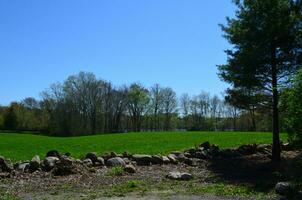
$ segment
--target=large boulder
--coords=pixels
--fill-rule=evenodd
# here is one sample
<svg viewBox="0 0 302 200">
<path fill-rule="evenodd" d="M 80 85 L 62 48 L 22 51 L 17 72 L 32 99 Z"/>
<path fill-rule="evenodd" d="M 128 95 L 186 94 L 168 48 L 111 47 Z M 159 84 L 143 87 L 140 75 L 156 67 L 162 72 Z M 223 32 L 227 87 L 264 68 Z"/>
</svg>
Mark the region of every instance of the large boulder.
<svg viewBox="0 0 302 200">
<path fill-rule="evenodd" d="M 115 158 L 111 158 L 106 161 L 106 165 L 112 167 L 124 167 L 126 164 L 124 160 L 122 158 L 118 157 L 113 157 Z"/>
<path fill-rule="evenodd" d="M 75 170 L 73 165 L 73 161 L 72 159 L 65 156 L 62 156 L 56 164 L 53 170 L 53 174 L 57 176 L 63 176 L 73 174 L 75 173 Z"/>
<path fill-rule="evenodd" d="M 55 157 L 46 157 L 43 161 L 42 165 L 42 169 L 45 171 L 47 171 L 47 172 L 52 170 L 52 168 L 53 170 L 56 164 L 59 160 L 59 158 Z"/>
<path fill-rule="evenodd" d="M 41 162 L 40 157 L 37 155 L 33 157 L 29 164 L 29 170 L 30 172 L 34 172 L 38 170 L 39 170 Z"/>
<path fill-rule="evenodd" d="M 287 182 L 280 182 L 276 184 L 275 189 L 276 193 L 282 196 L 291 197 L 295 196 L 297 193 L 297 191 L 296 191 L 294 186 L 291 183 Z"/>
<path fill-rule="evenodd" d="M 171 172 L 165 177 L 172 180 L 174 180 L 188 181 L 194 178 L 193 177 L 191 174 L 187 173 L 174 172 Z"/>
<path fill-rule="evenodd" d="M 0 169 L 2 172 L 6 172 L 10 173 L 13 169 L 12 168 L 9 164 L 5 159 L 4 157 L 0 156 Z"/>
<path fill-rule="evenodd" d="M 150 166 L 152 162 L 152 156 L 148 155 L 144 155 L 136 154 L 134 155 L 132 156 L 134 157 L 132 157 L 135 162 L 136 160 L 137 165 L 144 166 Z"/>
<path fill-rule="evenodd" d="M 46 157 L 55 157 L 60 158 L 61 156 L 61 154 L 56 150 L 52 150 L 48 152 L 47 151 Z"/>
<path fill-rule="evenodd" d="M 24 172 L 28 172 L 28 171 L 30 167 L 30 162 L 29 161 L 25 161 L 25 162 L 18 163 L 13 167 L 18 171 L 20 171 L 24 173 Z"/>
<path fill-rule="evenodd" d="M 155 155 L 151 157 L 151 163 L 156 165 L 157 164 L 162 165 L 164 161 L 163 162 L 163 158 L 164 157 Z"/>
</svg>

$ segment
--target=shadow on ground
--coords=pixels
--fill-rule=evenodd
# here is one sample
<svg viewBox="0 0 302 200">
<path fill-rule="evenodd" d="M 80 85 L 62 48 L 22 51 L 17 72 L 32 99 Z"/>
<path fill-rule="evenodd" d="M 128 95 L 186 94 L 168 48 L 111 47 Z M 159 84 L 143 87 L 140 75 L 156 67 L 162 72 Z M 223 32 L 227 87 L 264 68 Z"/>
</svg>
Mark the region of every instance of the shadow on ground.
<svg viewBox="0 0 302 200">
<path fill-rule="evenodd" d="M 260 154 L 256 154 L 248 156 L 236 158 L 222 158 L 213 160 L 208 167 L 209 170 L 215 173 L 219 181 L 223 181 L 228 183 L 235 184 L 243 185 L 249 188 L 254 191 L 267 193 L 273 190 L 276 183 L 282 181 L 291 181 L 297 184 L 297 185 L 301 190 L 302 182 L 302 153 L 297 151 L 293 152 L 283 152 L 283 159 L 281 163 L 272 163 L 269 156 Z"/>
</svg>

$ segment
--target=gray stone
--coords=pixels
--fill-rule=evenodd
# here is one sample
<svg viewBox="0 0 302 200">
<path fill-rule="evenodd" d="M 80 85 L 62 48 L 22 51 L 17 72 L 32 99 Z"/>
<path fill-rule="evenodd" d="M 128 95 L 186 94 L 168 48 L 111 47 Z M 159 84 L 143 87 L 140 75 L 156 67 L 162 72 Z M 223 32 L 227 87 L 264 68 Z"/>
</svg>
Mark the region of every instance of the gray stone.
<svg viewBox="0 0 302 200">
<path fill-rule="evenodd" d="M 127 165 L 124 167 L 124 171 L 128 173 L 136 173 L 136 169 L 133 165 L 129 164 L 131 165 Z"/>
<path fill-rule="evenodd" d="M 0 168 L 2 172 L 6 172 L 10 173 L 13 169 L 12 168 L 9 164 L 5 159 L 4 157 L 0 156 Z"/>
<path fill-rule="evenodd" d="M 280 182 L 276 184 L 275 189 L 276 193 L 282 196 L 290 197 L 294 196 L 297 192 L 296 190 L 295 192 L 295 188 L 291 183 L 287 182 Z"/>
<path fill-rule="evenodd" d="M 59 160 L 59 158 L 55 157 L 46 157 L 43 161 L 43 167 L 42 167 L 44 171 L 50 171 L 54 168 L 56 164 Z"/>
<path fill-rule="evenodd" d="M 39 156 L 37 155 L 33 157 L 29 164 L 29 170 L 30 172 L 34 172 L 38 170 L 40 167 L 41 161 Z"/>
<path fill-rule="evenodd" d="M 172 180 L 174 180 L 188 181 L 194 178 L 193 177 L 191 174 L 187 173 L 174 172 L 171 172 L 165 177 Z"/>
<path fill-rule="evenodd" d="M 152 156 L 151 161 L 152 164 L 157 164 L 162 165 L 163 163 L 163 158 L 160 156 L 154 155 L 156 156 Z"/>
<path fill-rule="evenodd" d="M 204 159 L 208 159 L 211 157 L 208 155 L 208 151 L 204 150 L 200 151 L 197 151 L 195 154 L 195 158 Z"/>
<path fill-rule="evenodd" d="M 177 159 L 176 159 L 174 154 L 170 154 L 166 157 L 168 157 L 170 161 L 170 163 L 175 164 L 179 163 L 178 162 Z"/>
<path fill-rule="evenodd" d="M 46 157 L 55 157 L 60 158 L 61 157 L 60 153 L 56 150 L 52 150 L 48 152 L 47 151 Z"/>
<path fill-rule="evenodd" d="M 205 150 L 210 149 L 211 146 L 209 142 L 207 142 L 209 141 L 205 142 L 199 145 L 199 147 L 201 147 L 205 149 Z"/>
<path fill-rule="evenodd" d="M 91 153 L 87 153 L 85 157 L 85 159 L 90 159 L 94 165 L 97 161 L 98 163 L 98 160 L 97 153 L 93 152 L 89 152 Z"/>
<path fill-rule="evenodd" d="M 133 160 L 136 161 L 137 165 L 144 166 L 150 166 L 152 162 L 152 157 L 149 155 L 144 155 L 136 154 L 134 155 L 133 156 Z"/>
<path fill-rule="evenodd" d="M 184 154 L 185 153 L 172 154 L 172 153 L 168 155 L 169 159 L 171 159 L 171 157 L 176 158 L 174 159 L 178 162 L 183 162 L 186 158 Z"/>
<path fill-rule="evenodd" d="M 54 169 L 53 170 L 54 175 L 59 176 L 63 176 L 72 174 L 76 173 L 74 171 L 73 164 L 73 160 L 67 157 L 63 156 L 62 156 L 58 162 L 56 164 Z"/>
<path fill-rule="evenodd" d="M 101 166 L 105 166 L 105 162 L 103 158 L 102 157 L 98 157 L 97 160 L 97 161 L 96 165 Z"/>
<path fill-rule="evenodd" d="M 94 166 L 93 165 L 93 161 L 92 163 L 91 159 L 87 158 L 82 161 L 83 165 L 87 166 L 88 167 Z"/>
<path fill-rule="evenodd" d="M 111 158 L 106 161 L 106 165 L 112 167 L 119 167 L 117 166 L 123 167 L 127 164 L 125 162 L 122 158 L 118 157 L 113 157 L 115 158 Z"/>
<path fill-rule="evenodd" d="M 162 156 L 163 163 L 166 164 L 170 164 L 170 159 L 166 156 Z"/>
<path fill-rule="evenodd" d="M 24 162 L 17 164 L 18 165 L 14 168 L 17 170 L 23 172 L 25 172 L 29 170 L 29 166 L 30 166 L 29 162 Z"/>
</svg>

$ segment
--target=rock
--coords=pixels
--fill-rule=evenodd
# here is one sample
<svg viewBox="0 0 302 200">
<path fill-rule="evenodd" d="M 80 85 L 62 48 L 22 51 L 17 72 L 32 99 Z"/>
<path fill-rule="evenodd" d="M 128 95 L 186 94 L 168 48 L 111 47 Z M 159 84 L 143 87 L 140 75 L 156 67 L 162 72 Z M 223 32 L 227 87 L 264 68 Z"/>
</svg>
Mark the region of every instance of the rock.
<svg viewBox="0 0 302 200">
<path fill-rule="evenodd" d="M 150 166 L 152 162 L 152 157 L 149 155 L 143 155 L 135 154 L 137 155 L 133 155 L 133 160 L 136 161 L 137 165 L 144 166 Z"/>
<path fill-rule="evenodd" d="M 43 170 L 49 172 L 47 171 L 51 171 L 53 168 L 54 170 L 54 168 L 56 164 L 59 160 L 59 158 L 55 157 L 46 157 L 43 161 L 42 166 Z"/>
<path fill-rule="evenodd" d="M 37 155 L 33 157 L 29 164 L 29 170 L 30 172 L 34 172 L 38 170 L 40 167 L 41 161 L 39 156 Z"/>
<path fill-rule="evenodd" d="M 105 162 L 103 158 L 102 157 L 98 157 L 97 160 L 96 165 L 99 166 L 105 166 Z"/>
<path fill-rule="evenodd" d="M 132 156 L 129 152 L 125 152 L 121 155 L 125 158 L 131 158 Z"/>
<path fill-rule="evenodd" d="M 199 147 L 205 148 L 203 149 L 205 150 L 210 149 L 211 146 L 209 142 L 207 142 L 209 141 L 205 142 L 199 145 Z"/>
<path fill-rule="evenodd" d="M 295 195 L 296 195 L 297 192 L 292 184 L 288 182 L 280 182 L 276 184 L 275 189 L 276 193 L 282 196 L 291 197 Z"/>
<path fill-rule="evenodd" d="M 67 157 L 62 156 L 58 162 L 56 164 L 54 169 L 53 170 L 54 175 L 59 176 L 63 176 L 68 175 L 76 173 L 74 172 L 73 163 L 72 159 L 71 159 Z"/>
<path fill-rule="evenodd" d="M 136 169 L 133 165 L 129 164 L 131 165 L 127 165 L 124 167 L 124 171 L 128 173 L 136 173 Z"/>
<path fill-rule="evenodd" d="M 185 152 L 187 156 L 185 156 L 191 158 L 195 157 L 196 149 L 192 148 L 190 149 L 189 149 Z"/>
<path fill-rule="evenodd" d="M 166 156 L 162 156 L 163 163 L 166 164 L 170 164 L 170 159 Z"/>
<path fill-rule="evenodd" d="M 176 157 L 182 155 L 184 153 L 180 151 L 174 151 L 169 154 L 172 154 L 176 156 Z"/>
<path fill-rule="evenodd" d="M 294 149 L 294 147 L 289 143 L 283 143 L 285 144 L 281 144 L 281 149 L 284 151 L 293 151 Z"/>
<path fill-rule="evenodd" d="M 198 166 L 201 161 L 202 163 L 202 160 L 195 158 L 188 158 L 183 162 L 186 164 L 190 166 Z"/>
<path fill-rule="evenodd" d="M 27 172 L 29 169 L 30 163 L 28 162 L 21 162 L 23 163 L 18 163 L 15 167 L 16 170 L 23 172 Z"/>
<path fill-rule="evenodd" d="M 82 161 L 83 165 L 87 166 L 88 167 L 94 166 L 93 165 L 93 161 L 92 163 L 91 159 L 87 158 Z"/>
<path fill-rule="evenodd" d="M 194 178 L 193 177 L 191 174 L 187 173 L 174 172 L 171 172 L 165 177 L 172 180 L 174 180 L 188 181 Z"/>
<path fill-rule="evenodd" d="M 170 163 L 174 164 L 178 164 L 178 163 L 177 159 L 176 159 L 174 154 L 171 154 L 167 156 L 170 161 Z"/>
<path fill-rule="evenodd" d="M 180 153 L 174 154 L 172 153 L 168 155 L 168 156 L 170 160 L 170 156 L 171 157 L 175 158 L 177 162 L 182 162 L 186 159 L 186 155 L 185 157 L 184 153 Z"/>
<path fill-rule="evenodd" d="M 2 172 L 6 172 L 10 173 L 13 169 L 12 168 L 9 164 L 5 159 L 4 157 L 0 156 L 0 168 Z"/>
<path fill-rule="evenodd" d="M 206 150 L 201 150 L 203 151 L 198 151 L 196 152 L 194 157 L 196 158 L 203 159 L 208 159 L 211 157 L 208 155 L 208 151 Z"/>
<path fill-rule="evenodd" d="M 85 159 L 90 159 L 94 165 L 97 161 L 98 163 L 98 160 L 97 153 L 93 152 L 89 152 L 91 153 L 87 153 L 85 157 Z"/>
<path fill-rule="evenodd" d="M 189 152 L 185 152 L 184 155 L 185 158 L 192 158 L 193 157 Z"/>
<path fill-rule="evenodd" d="M 214 145 L 212 145 L 210 149 L 207 150 L 207 151 L 210 156 L 215 157 L 219 156 L 221 151 L 220 150 L 218 146 Z"/>
<path fill-rule="evenodd" d="M 193 166 L 193 159 L 191 158 L 187 158 L 182 162 L 190 166 Z"/>
<path fill-rule="evenodd" d="M 46 157 L 55 157 L 60 158 L 61 157 L 60 153 L 56 150 L 52 150 L 48 152 L 47 151 Z"/>
<path fill-rule="evenodd" d="M 163 158 L 160 156 L 154 155 L 156 156 L 152 156 L 151 161 L 151 163 L 156 165 L 159 164 L 157 165 L 162 165 L 163 163 Z"/>
<path fill-rule="evenodd" d="M 251 155 L 256 153 L 257 151 L 257 145 L 255 144 L 251 145 L 244 145 L 240 146 L 237 150 L 237 152 L 243 155 Z"/>
<path fill-rule="evenodd" d="M 111 158 L 118 157 L 120 156 L 115 152 L 111 152 L 110 154 Z"/>
<path fill-rule="evenodd" d="M 266 154 L 270 155 L 271 153 L 272 146 L 267 144 L 261 144 L 257 146 L 257 152 L 261 153 L 262 154 Z"/>
<path fill-rule="evenodd" d="M 224 149 L 226 150 L 222 150 L 220 153 L 221 157 L 224 158 L 234 158 L 241 157 L 242 155 L 236 151 L 231 149 Z"/>
<path fill-rule="evenodd" d="M 112 167 L 119 167 L 117 166 L 123 167 L 127 164 L 125 162 L 122 158 L 118 157 L 113 157 L 115 158 L 111 158 L 106 161 L 106 165 Z"/>
<path fill-rule="evenodd" d="M 131 160 L 130 159 L 126 157 L 126 159 L 124 156 L 123 160 L 124 160 L 126 164 L 131 164 Z"/>
</svg>

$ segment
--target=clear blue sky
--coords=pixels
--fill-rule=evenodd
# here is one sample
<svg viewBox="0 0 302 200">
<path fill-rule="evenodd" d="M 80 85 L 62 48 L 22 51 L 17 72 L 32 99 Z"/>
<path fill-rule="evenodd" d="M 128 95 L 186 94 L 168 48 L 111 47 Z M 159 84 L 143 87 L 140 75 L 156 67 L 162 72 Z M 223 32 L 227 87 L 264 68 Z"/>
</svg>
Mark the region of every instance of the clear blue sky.
<svg viewBox="0 0 302 200">
<path fill-rule="evenodd" d="M 0 0 L 0 104 L 7 104 L 14 100 L 20 100 L 26 97 L 31 96 L 39 98 L 39 94 L 51 84 L 66 79 L 68 75 L 75 74 L 82 70 L 95 73 L 97 77 L 110 81 L 116 85 L 127 84 L 137 81 L 148 87 L 156 83 L 171 87 L 179 94 L 186 92 L 190 94 L 196 94 L 203 90 L 219 95 L 228 86 L 218 79 L 216 65 L 225 63 L 226 57 L 223 50 L 230 47 L 223 37 L 218 24 L 225 23 L 225 17 L 234 15 L 234 7 L 230 0 L 88 0 Z"/>
</svg>

